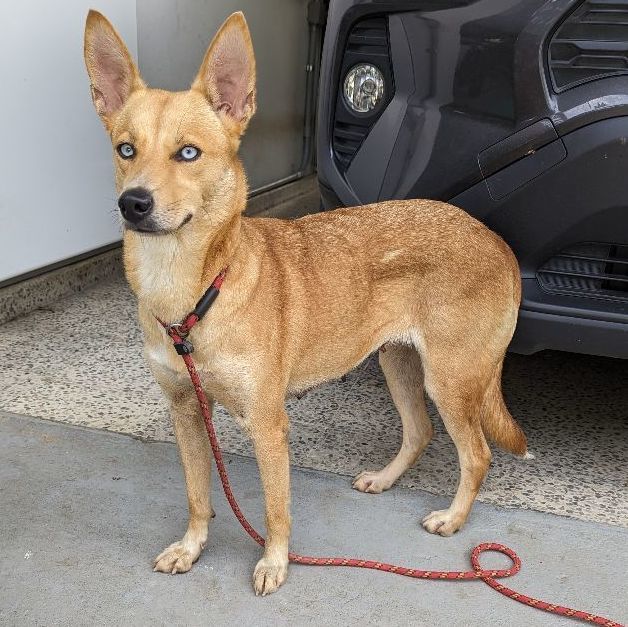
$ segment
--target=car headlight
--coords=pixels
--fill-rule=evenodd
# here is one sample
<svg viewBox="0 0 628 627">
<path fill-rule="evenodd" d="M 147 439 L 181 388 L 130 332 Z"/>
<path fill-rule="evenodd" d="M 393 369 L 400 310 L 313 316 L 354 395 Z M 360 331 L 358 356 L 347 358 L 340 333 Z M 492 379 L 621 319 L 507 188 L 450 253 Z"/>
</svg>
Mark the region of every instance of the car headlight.
<svg viewBox="0 0 628 627">
<path fill-rule="evenodd" d="M 380 70 L 374 65 L 362 63 L 355 66 L 349 70 L 345 78 L 343 91 L 346 103 L 353 111 L 360 113 L 367 113 L 373 110 L 382 101 L 384 94 L 384 78 Z"/>
</svg>

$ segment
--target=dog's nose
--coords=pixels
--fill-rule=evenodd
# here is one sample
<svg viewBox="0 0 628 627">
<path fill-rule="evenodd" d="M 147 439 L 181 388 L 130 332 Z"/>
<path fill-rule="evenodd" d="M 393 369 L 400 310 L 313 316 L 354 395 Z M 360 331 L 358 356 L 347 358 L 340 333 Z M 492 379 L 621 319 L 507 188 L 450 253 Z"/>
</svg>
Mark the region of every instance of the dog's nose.
<svg viewBox="0 0 628 627">
<path fill-rule="evenodd" d="M 130 222 L 136 224 L 148 216 L 152 210 L 154 204 L 152 194 L 144 188 L 140 187 L 125 190 L 119 197 L 118 204 L 123 217 Z"/>
</svg>

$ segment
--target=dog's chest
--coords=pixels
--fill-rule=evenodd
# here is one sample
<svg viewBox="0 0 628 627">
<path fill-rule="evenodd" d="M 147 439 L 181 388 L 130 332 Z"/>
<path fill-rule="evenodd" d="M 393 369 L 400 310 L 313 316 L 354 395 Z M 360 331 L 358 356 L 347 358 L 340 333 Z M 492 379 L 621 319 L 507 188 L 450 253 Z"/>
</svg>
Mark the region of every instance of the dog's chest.
<svg viewBox="0 0 628 627">
<path fill-rule="evenodd" d="M 249 361 L 242 356 L 223 352 L 219 353 L 212 352 L 212 358 L 208 357 L 207 351 L 200 349 L 192 355 L 206 393 L 226 407 L 230 414 L 239 422 L 242 427 L 246 428 L 248 409 L 254 396 L 255 378 Z M 145 356 L 155 376 L 165 389 L 189 388 L 191 384 L 184 361 L 175 351 L 171 343 L 160 343 L 145 345 Z"/>
<path fill-rule="evenodd" d="M 159 370 L 163 370 L 169 373 L 173 376 L 179 374 L 181 370 L 182 360 L 180 356 L 175 351 L 173 345 L 159 344 L 147 345 L 145 348 L 145 356 L 151 366 Z"/>
</svg>

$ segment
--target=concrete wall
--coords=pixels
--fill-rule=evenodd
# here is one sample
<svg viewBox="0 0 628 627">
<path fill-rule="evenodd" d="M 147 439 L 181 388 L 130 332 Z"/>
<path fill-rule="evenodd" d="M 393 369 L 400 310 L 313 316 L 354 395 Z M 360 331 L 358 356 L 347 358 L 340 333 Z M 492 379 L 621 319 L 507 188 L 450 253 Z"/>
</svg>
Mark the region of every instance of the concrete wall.
<svg viewBox="0 0 628 627">
<path fill-rule="evenodd" d="M 0 116 L 2 123 L 2 147 L 0 157 L 0 281 L 119 240 L 120 234 L 115 208 L 110 142 L 93 108 L 82 53 L 84 21 L 89 7 L 96 4 L 115 23 L 133 53 L 136 49 L 136 9 L 134 0 L 64 0 L 62 4 L 40 0 L 24 0 L 20 2 L 0 2 L 0 57 L 1 61 Z"/>
<path fill-rule="evenodd" d="M 306 16 L 307 0 L 137 0 L 139 66 L 144 79 L 152 86 L 175 90 L 187 89 L 195 76 L 206 49 L 216 31 L 227 16 L 234 11 L 243 10 L 252 33 L 257 62 L 258 82 L 258 110 L 243 141 L 242 153 L 252 189 L 277 180 L 296 172 L 300 160 L 308 31 Z"/>
</svg>

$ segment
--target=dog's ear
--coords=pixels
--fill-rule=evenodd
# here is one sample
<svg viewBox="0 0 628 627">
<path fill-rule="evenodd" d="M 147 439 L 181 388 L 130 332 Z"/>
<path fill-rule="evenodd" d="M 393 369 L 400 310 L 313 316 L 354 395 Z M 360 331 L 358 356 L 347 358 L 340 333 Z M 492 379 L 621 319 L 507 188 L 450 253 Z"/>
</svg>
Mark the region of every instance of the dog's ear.
<svg viewBox="0 0 628 627">
<path fill-rule="evenodd" d="M 111 24 L 103 15 L 96 11 L 90 10 L 86 20 L 84 44 L 84 57 L 91 83 L 92 98 L 96 109 L 106 126 L 110 128 L 112 119 L 115 114 L 123 105 L 134 90 L 144 86 L 137 69 L 124 43 Z"/>
<path fill-rule="evenodd" d="M 225 21 L 214 38 L 207 51 L 198 74 L 191 88 L 200 91 L 204 94 L 227 128 L 238 137 L 243 134 L 256 108 L 255 71 L 255 60 L 250 32 L 242 12 L 235 12 Z"/>
</svg>

